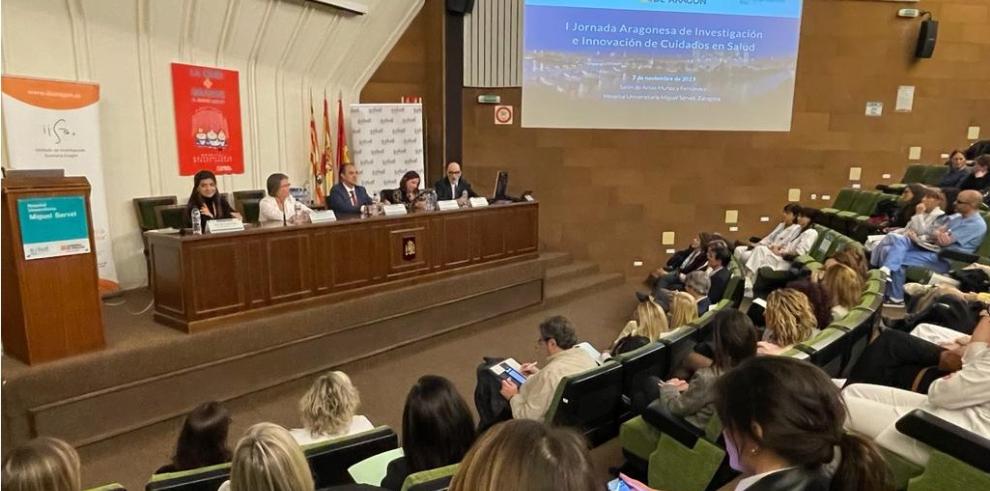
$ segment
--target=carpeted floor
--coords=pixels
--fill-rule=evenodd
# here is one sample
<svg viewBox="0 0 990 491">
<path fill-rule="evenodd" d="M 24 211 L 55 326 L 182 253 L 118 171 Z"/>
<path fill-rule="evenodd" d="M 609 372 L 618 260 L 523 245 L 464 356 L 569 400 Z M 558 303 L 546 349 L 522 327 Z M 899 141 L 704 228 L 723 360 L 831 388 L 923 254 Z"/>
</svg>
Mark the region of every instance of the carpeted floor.
<svg viewBox="0 0 990 491">
<path fill-rule="evenodd" d="M 574 322 L 580 338 L 602 349 L 606 349 L 627 320 L 635 305 L 634 291 L 638 285 L 630 283 L 614 287 L 547 308 L 535 308 L 479 324 L 380 355 L 339 367 L 349 374 L 362 394 L 362 412 L 375 424 L 387 424 L 400 432 L 402 408 L 407 390 L 422 374 L 436 374 L 449 377 L 472 407 L 476 366 L 484 355 L 511 356 L 523 362 L 537 359 L 537 324 L 550 315 L 565 315 Z M 143 489 L 149 475 L 168 460 L 182 420 L 176 419 L 148 427 L 79 449 L 83 463 L 83 479 L 85 487 L 118 481 L 132 491 Z M 227 402 L 234 418 L 230 440 L 231 447 L 246 428 L 257 422 L 270 421 L 289 427 L 296 427 L 300 424 L 296 411 L 297 402 L 312 380 L 308 378 Z M 596 466 L 604 482 L 608 467 L 621 464 L 621 452 L 616 439 L 593 450 Z"/>
</svg>

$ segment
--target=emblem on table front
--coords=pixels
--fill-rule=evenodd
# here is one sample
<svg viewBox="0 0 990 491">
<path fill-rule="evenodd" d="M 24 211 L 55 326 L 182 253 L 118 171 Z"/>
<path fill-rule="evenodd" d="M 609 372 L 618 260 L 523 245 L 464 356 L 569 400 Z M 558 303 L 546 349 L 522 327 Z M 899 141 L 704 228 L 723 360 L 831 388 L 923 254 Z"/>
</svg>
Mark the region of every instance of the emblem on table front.
<svg viewBox="0 0 990 491">
<path fill-rule="evenodd" d="M 407 261 L 415 260 L 416 256 L 416 242 L 415 237 L 407 237 L 403 239 L 403 259 Z"/>
</svg>

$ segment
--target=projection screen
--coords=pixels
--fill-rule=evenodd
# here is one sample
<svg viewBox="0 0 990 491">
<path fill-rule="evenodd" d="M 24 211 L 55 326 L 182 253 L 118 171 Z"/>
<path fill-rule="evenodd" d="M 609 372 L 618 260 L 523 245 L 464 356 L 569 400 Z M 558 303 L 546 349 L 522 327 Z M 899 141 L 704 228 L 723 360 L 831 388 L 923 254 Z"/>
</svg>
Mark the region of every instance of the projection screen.
<svg viewBox="0 0 990 491">
<path fill-rule="evenodd" d="M 790 130 L 802 5 L 802 0 L 524 0 L 523 82 L 521 120 L 523 127 L 631 129 L 786 131 Z"/>
</svg>

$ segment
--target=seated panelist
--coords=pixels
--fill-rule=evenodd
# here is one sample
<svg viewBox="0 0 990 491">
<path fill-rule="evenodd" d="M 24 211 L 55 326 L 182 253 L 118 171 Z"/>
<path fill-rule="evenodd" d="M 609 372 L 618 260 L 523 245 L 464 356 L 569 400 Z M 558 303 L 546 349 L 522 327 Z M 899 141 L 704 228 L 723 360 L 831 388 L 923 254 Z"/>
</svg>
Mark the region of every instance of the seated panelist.
<svg viewBox="0 0 990 491">
<path fill-rule="evenodd" d="M 356 215 L 361 214 L 361 206 L 372 204 L 372 200 L 364 187 L 357 184 L 358 174 L 355 164 L 345 164 L 340 171 L 340 182 L 332 186 L 329 197 L 329 203 L 330 209 L 336 213 Z"/>
<path fill-rule="evenodd" d="M 194 175 L 194 187 L 187 202 L 184 223 L 191 227 L 191 215 L 193 209 L 199 209 L 202 229 L 206 230 L 206 223 L 211 219 L 241 218 L 240 214 L 236 213 L 232 207 L 217 189 L 215 173 L 207 170 L 201 170 Z"/>
<path fill-rule="evenodd" d="M 386 201 L 391 204 L 404 204 L 409 205 L 417 202 L 420 194 L 419 186 L 421 181 L 419 174 L 414 171 L 408 171 L 403 176 L 400 181 L 398 189 L 390 190 L 392 191 L 386 194 Z"/>
<path fill-rule="evenodd" d="M 447 176 L 435 183 L 434 187 L 436 191 L 438 200 L 442 200 L 461 199 L 466 192 L 468 198 L 479 196 L 472 188 L 469 182 L 462 178 L 461 166 L 457 161 L 452 161 L 447 164 L 446 171 Z"/>
<path fill-rule="evenodd" d="M 294 199 L 290 192 L 290 182 L 288 176 L 276 172 L 268 177 L 266 187 L 268 195 L 259 201 L 259 221 L 263 224 L 277 223 L 284 225 L 299 223 L 304 223 L 312 210 Z"/>
</svg>

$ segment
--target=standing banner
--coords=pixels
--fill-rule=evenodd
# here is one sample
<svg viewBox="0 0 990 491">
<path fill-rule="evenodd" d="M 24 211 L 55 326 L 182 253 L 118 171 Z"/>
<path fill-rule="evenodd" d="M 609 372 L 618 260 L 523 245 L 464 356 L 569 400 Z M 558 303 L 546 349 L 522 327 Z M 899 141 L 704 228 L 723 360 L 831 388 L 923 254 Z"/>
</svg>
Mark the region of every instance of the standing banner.
<svg viewBox="0 0 990 491">
<path fill-rule="evenodd" d="M 64 169 L 68 176 L 86 176 L 91 186 L 90 200 L 101 292 L 119 289 L 113 256 L 104 184 L 100 141 L 99 98 L 99 84 L 41 79 L 13 76 L 2 76 L 2 105 L 10 167 L 16 169 Z"/>
<path fill-rule="evenodd" d="M 360 184 L 368 189 L 370 193 L 377 193 L 384 189 L 397 189 L 402 176 L 408 171 L 416 171 L 421 177 L 420 184 L 421 188 L 430 185 L 426 182 L 424 155 L 423 117 L 422 104 L 352 104 L 350 108 L 351 124 L 351 141 L 353 145 L 353 157 L 361 172 Z"/>
<path fill-rule="evenodd" d="M 244 173 L 243 142 L 239 97 L 239 76 L 237 71 L 218 68 L 171 63 L 177 143 L 180 175 L 187 176 L 202 170 L 209 170 L 217 174 L 240 174 Z"/>
</svg>

